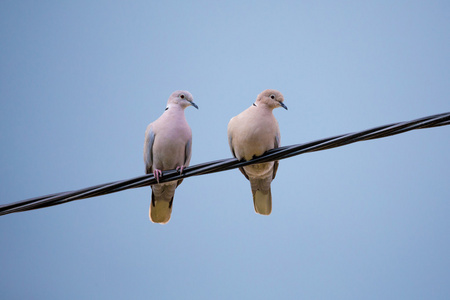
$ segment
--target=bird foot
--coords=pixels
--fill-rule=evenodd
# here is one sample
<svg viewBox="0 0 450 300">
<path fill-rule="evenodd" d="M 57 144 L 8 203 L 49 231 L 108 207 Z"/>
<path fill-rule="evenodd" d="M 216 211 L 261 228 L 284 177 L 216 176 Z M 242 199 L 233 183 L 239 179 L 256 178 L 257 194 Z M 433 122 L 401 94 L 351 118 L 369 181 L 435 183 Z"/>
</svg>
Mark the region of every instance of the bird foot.
<svg viewBox="0 0 450 300">
<path fill-rule="evenodd" d="M 178 171 L 180 175 L 181 175 L 185 167 L 182 165 L 181 166 L 177 166 L 176 169 L 177 173 Z"/>
<path fill-rule="evenodd" d="M 153 174 L 157 181 L 158 184 L 159 182 L 159 177 L 162 176 L 162 171 L 158 169 L 155 169 L 153 172 Z"/>
</svg>

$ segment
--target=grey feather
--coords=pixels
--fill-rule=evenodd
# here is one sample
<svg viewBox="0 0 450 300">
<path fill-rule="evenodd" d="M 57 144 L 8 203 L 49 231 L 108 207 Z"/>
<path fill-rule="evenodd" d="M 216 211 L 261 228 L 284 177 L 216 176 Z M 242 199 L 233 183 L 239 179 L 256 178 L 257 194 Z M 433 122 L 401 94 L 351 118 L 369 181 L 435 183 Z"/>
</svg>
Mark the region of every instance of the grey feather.
<svg viewBox="0 0 450 300">
<path fill-rule="evenodd" d="M 155 135 L 153 131 L 151 126 L 150 125 L 145 135 L 144 152 L 144 159 L 146 171 L 146 175 L 152 173 L 153 157 L 153 146 L 155 138 Z"/>
</svg>

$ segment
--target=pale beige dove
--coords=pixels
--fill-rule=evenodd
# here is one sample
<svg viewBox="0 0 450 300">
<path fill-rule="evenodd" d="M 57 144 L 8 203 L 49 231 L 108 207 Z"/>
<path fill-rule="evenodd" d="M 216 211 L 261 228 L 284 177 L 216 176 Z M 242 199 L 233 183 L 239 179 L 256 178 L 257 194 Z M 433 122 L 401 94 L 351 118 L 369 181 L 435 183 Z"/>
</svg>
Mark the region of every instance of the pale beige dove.
<svg viewBox="0 0 450 300">
<path fill-rule="evenodd" d="M 175 169 L 182 173 L 184 168 L 188 166 L 191 158 L 192 134 L 191 130 L 185 118 L 184 109 L 189 106 L 193 106 L 198 109 L 198 107 L 193 101 L 193 96 L 187 91 L 174 91 L 169 98 L 165 111 L 157 120 L 148 125 L 145 133 L 144 154 L 144 160 L 147 174 L 153 173 L 158 183 L 163 171 Z M 170 220 L 172 209 L 175 190 L 182 180 L 152 185 L 152 193 L 149 211 L 149 217 L 152 222 L 165 224 Z"/>
<path fill-rule="evenodd" d="M 240 160 L 247 161 L 255 157 L 260 156 L 270 149 L 278 148 L 280 144 L 280 132 L 278 123 L 273 114 L 273 109 L 279 107 L 287 108 L 283 102 L 285 97 L 277 90 L 268 89 L 259 94 L 254 104 L 238 115 L 231 119 L 228 125 L 228 139 L 230 148 L 233 156 Z M 278 166 L 278 161 L 251 165 L 239 168 L 242 173 L 250 182 L 253 198 L 255 212 L 264 215 L 269 215 L 272 210 L 271 181 L 275 178 Z"/>
</svg>

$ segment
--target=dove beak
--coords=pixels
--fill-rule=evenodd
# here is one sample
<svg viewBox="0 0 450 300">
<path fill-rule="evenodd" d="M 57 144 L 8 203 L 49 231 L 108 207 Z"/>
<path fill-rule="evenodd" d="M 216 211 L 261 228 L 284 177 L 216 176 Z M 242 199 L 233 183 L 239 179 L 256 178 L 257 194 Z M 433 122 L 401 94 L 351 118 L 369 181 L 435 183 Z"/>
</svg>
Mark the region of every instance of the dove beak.
<svg viewBox="0 0 450 300">
<path fill-rule="evenodd" d="M 193 101 L 189 101 L 191 105 L 192 106 L 196 108 L 197 110 L 198 108 L 198 107 Z"/>
<path fill-rule="evenodd" d="M 282 102 L 280 101 L 279 103 L 281 107 L 282 107 L 287 110 L 288 110 L 287 106 Z"/>
</svg>

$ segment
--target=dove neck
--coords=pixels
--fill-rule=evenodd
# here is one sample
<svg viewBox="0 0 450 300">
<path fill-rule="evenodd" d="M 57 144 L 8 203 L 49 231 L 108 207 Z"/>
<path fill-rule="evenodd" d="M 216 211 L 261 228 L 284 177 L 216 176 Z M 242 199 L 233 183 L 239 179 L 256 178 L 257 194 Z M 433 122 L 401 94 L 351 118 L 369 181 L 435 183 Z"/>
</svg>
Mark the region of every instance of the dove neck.
<svg viewBox="0 0 450 300">
<path fill-rule="evenodd" d="M 176 113 L 178 114 L 181 113 L 179 112 L 184 113 L 184 108 L 179 105 L 177 105 L 169 104 L 166 108 L 165 113 L 170 114 Z"/>
<path fill-rule="evenodd" d="M 272 112 L 274 108 L 275 107 L 272 107 L 263 102 L 259 101 L 258 101 L 253 104 L 254 107 L 265 112 L 272 113 Z"/>
</svg>

